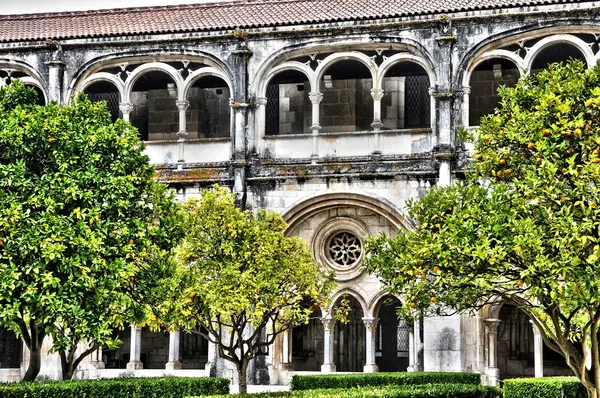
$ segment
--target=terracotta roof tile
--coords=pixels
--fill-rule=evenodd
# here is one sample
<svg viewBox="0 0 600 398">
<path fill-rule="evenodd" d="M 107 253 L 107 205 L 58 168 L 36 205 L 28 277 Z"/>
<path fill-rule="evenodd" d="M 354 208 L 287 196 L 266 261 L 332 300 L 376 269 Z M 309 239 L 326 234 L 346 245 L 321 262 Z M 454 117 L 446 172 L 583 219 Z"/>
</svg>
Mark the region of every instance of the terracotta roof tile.
<svg viewBox="0 0 600 398">
<path fill-rule="evenodd" d="M 57 39 L 157 33 L 184 32 L 289 25 L 306 23 L 348 20 L 358 20 L 484 9 L 491 9 L 515 6 L 572 3 L 580 2 L 581 0 L 368 0 L 239 0 L 222 3 L 206 3 L 190 5 L 136 8 L 40 14 L 0 16 L 0 42 L 43 40 L 47 38 Z"/>
</svg>

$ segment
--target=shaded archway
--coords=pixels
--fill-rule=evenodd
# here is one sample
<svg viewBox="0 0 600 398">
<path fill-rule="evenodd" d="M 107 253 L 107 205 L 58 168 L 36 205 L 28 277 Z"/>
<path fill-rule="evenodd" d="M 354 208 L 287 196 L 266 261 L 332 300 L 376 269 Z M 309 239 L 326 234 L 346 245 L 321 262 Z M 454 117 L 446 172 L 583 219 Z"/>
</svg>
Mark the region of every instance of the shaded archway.
<svg viewBox="0 0 600 398">
<path fill-rule="evenodd" d="M 296 327 L 292 331 L 292 362 L 296 371 L 319 371 L 324 361 L 324 329 L 321 320 L 322 315 L 320 309 L 316 308 L 311 315 L 309 322 Z"/>
<path fill-rule="evenodd" d="M 130 103 L 134 106 L 130 116 L 130 121 L 138 130 L 141 138 L 148 141 L 165 140 L 177 140 L 177 133 L 179 130 L 179 110 L 177 106 L 178 95 L 176 85 L 173 79 L 167 72 L 160 70 L 149 70 L 138 76 L 133 85 L 132 90 L 129 96 Z"/>
<path fill-rule="evenodd" d="M 113 122 L 121 116 L 119 106 L 121 102 L 120 93 L 117 87 L 113 84 L 107 81 L 99 80 L 85 88 L 84 92 L 92 102 L 105 101 L 111 116 Z"/>
<path fill-rule="evenodd" d="M 227 138 L 231 136 L 231 124 L 230 99 L 232 96 L 228 84 L 221 77 L 207 75 L 198 78 L 187 91 L 187 100 L 189 105 L 186 111 L 186 129 L 189 138 Z"/>
<path fill-rule="evenodd" d="M 131 333 L 130 328 L 125 328 L 125 329 L 113 331 L 112 338 L 120 340 L 121 344 L 113 350 L 104 349 L 102 351 L 102 362 L 104 362 L 106 369 L 125 369 L 130 359 Z"/>
<path fill-rule="evenodd" d="M 334 361 L 337 371 L 342 372 L 362 372 L 366 361 L 366 332 L 365 325 L 363 321 L 364 313 L 361 305 L 357 299 L 349 295 L 344 296 L 348 301 L 350 311 L 347 322 L 343 323 L 339 321 L 336 324 L 334 335 Z"/>
<path fill-rule="evenodd" d="M 558 42 L 544 48 L 536 54 L 531 63 L 531 67 L 530 74 L 536 73 L 546 68 L 551 64 L 557 62 L 565 62 L 571 59 L 577 59 L 582 61 L 587 66 L 587 62 L 585 56 L 578 48 L 571 44 L 563 42 Z"/>
<path fill-rule="evenodd" d="M 208 351 L 209 347 L 207 339 L 198 333 L 187 333 L 181 332 L 180 336 L 179 359 L 183 369 L 203 369 L 208 361 Z M 202 326 L 202 330 L 206 333 L 206 331 Z"/>
<path fill-rule="evenodd" d="M 375 336 L 376 356 L 376 363 L 380 371 L 385 372 L 391 372 L 406 371 L 409 365 L 410 337 L 409 338 L 410 329 L 409 325 L 398 318 L 397 309 L 401 304 L 400 300 L 392 296 L 387 296 L 380 300 L 378 313 L 374 315 L 379 318 Z"/>
<path fill-rule="evenodd" d="M 479 125 L 481 117 L 494 112 L 500 100 L 497 89 L 501 86 L 512 86 L 516 84 L 520 77 L 520 72 L 518 67 L 510 60 L 500 58 L 486 59 L 478 65 L 471 74 L 469 84 L 470 88 L 469 103 L 469 125 L 474 126 Z"/>
<path fill-rule="evenodd" d="M 528 316 L 517 307 L 509 304 L 504 304 L 499 312 L 499 321 L 497 335 L 497 358 L 499 375 L 500 379 L 520 377 L 532 377 L 536 374 L 534 364 L 535 358 L 534 351 L 535 347 L 533 327 Z M 544 344 L 543 349 L 543 364 L 544 376 L 572 375 L 572 371 L 567 366 L 564 358 Z"/>
<path fill-rule="evenodd" d="M 23 346 L 22 340 L 18 338 L 14 332 L 0 324 L 0 368 L 20 368 L 22 360 Z"/>
<path fill-rule="evenodd" d="M 382 82 L 382 88 L 384 92 L 381 105 L 381 118 L 384 129 L 426 128 L 431 126 L 431 101 L 429 93 L 430 83 L 429 76 L 423 67 L 413 62 L 395 62 L 386 72 Z"/>
<path fill-rule="evenodd" d="M 265 110 L 265 135 L 272 135 L 295 134 L 310 133 L 310 128 L 312 120 L 312 105 L 309 98 L 309 94 L 311 89 L 308 77 L 302 72 L 295 70 L 283 70 L 271 78 L 266 87 L 265 96 L 267 100 Z"/>
<path fill-rule="evenodd" d="M 331 64 L 323 73 L 323 77 L 320 83 L 320 92 L 324 95 L 320 107 L 320 116 L 319 121 L 322 132 L 349 132 L 370 130 L 373 122 L 373 100 L 371 92 L 373 86 L 371 70 L 361 61 L 354 59 L 344 59 Z"/>
</svg>

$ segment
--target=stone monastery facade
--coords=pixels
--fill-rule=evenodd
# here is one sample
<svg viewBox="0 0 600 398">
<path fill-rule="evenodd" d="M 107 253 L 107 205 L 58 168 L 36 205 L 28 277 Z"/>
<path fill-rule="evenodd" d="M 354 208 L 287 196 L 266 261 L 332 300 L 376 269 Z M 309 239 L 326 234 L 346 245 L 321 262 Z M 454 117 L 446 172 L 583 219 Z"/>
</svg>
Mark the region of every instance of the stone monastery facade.
<svg viewBox="0 0 600 398">
<path fill-rule="evenodd" d="M 0 85 L 18 77 L 36 89 L 41 103 L 53 100 L 66 104 L 74 92 L 84 91 L 94 100 L 106 100 L 113 115 L 130 121 L 138 128 L 160 179 L 175 189 L 181 200 L 198 195 L 203 188 L 218 183 L 230 187 L 242 206 L 280 211 L 289 224 L 288 233 L 309 241 L 317 261 L 336 272 L 339 287 L 333 301 L 346 294 L 353 308 L 350 324 L 337 324 L 325 310 L 319 318 L 282 336 L 267 355 L 254 361 L 250 383 L 285 383 L 294 372 L 453 371 L 479 372 L 485 382 L 493 385 L 505 377 L 569 374 L 562 360 L 546 348 L 526 317 L 514 307 L 499 304 L 472 315 L 422 319 L 412 327 L 397 321 L 394 310 L 399 300 L 387 297 L 376 278 L 361 271 L 361 237 L 382 232 L 391 235 L 412 225 L 403 212 L 406 200 L 417 198 L 436 184 L 444 185 L 459 177 L 469 160 L 469 146 L 456 139 L 459 126 L 472 127 L 497 105 L 497 86 L 514 84 L 520 76 L 543 69 L 550 63 L 576 57 L 592 67 L 600 56 L 600 1 L 538 0 L 243 0 L 223 3 L 0 17 Z M 119 333 L 124 343 L 118 350 L 97 352 L 76 371 L 79 378 L 115 377 L 121 375 L 221 375 L 232 378 L 234 373 L 203 338 L 181 332 L 159 333 L 133 327 Z M 25 367 L 24 345 L 7 331 L 0 331 L 0 380 L 18 380 Z M 60 363 L 54 354 L 43 358 L 42 376 L 59 378 Z"/>
</svg>

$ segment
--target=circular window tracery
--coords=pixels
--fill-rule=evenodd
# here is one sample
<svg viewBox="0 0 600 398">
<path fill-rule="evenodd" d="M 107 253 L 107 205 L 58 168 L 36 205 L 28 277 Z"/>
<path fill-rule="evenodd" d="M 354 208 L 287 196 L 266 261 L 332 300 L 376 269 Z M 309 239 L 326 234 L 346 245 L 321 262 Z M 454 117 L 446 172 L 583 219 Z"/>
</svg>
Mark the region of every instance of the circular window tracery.
<svg viewBox="0 0 600 398">
<path fill-rule="evenodd" d="M 332 262 L 333 262 L 338 266 L 344 268 L 348 268 L 353 266 L 360 260 L 362 248 L 360 239 L 355 235 L 346 231 L 345 231 L 334 234 L 329 240 L 328 247 L 328 254 Z"/>
</svg>

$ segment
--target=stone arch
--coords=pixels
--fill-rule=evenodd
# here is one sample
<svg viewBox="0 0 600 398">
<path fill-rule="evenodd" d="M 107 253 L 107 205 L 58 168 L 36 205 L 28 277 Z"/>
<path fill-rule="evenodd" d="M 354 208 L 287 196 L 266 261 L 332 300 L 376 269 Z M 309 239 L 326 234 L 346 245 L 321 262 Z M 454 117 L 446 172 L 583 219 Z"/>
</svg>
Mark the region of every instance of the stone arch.
<svg viewBox="0 0 600 398">
<path fill-rule="evenodd" d="M 428 60 L 422 56 L 408 53 L 400 53 L 386 59 L 378 68 L 377 77 L 374 84 L 374 88 L 378 89 L 382 89 L 382 82 L 387 72 L 394 66 L 403 62 L 412 62 L 422 67 L 429 77 L 430 85 L 434 85 L 437 80 L 437 77 L 434 68 Z"/>
<path fill-rule="evenodd" d="M 40 90 L 43 96 L 44 102 L 48 104 L 49 98 L 45 80 L 39 72 L 33 67 L 25 62 L 9 59 L 0 59 L 0 70 L 13 71 L 19 72 L 27 75 L 18 78 L 26 85 L 32 86 Z"/>
<path fill-rule="evenodd" d="M 513 62 L 517 67 L 521 75 L 524 75 L 525 67 L 524 60 L 519 56 L 513 52 L 506 50 L 501 49 L 497 49 L 483 53 L 476 58 L 471 59 L 468 64 L 465 73 L 463 74 L 463 78 L 462 83 L 463 87 L 469 86 L 471 78 L 473 72 L 482 62 L 493 59 L 504 59 Z"/>
<path fill-rule="evenodd" d="M 370 71 L 372 80 L 374 83 L 377 79 L 377 66 L 373 60 L 365 54 L 355 51 L 348 51 L 346 52 L 341 52 L 332 54 L 326 57 L 319 65 L 315 71 L 315 84 L 312 88 L 313 92 L 320 92 L 318 84 L 323 77 L 328 68 L 337 62 L 349 60 L 357 61 L 363 64 Z"/>
<path fill-rule="evenodd" d="M 376 363 L 380 371 L 407 371 L 410 362 L 411 348 L 410 332 L 411 328 L 408 323 L 397 316 L 397 307 L 402 305 L 402 300 L 397 296 L 383 292 L 375 303 L 373 311 L 373 316 L 378 319 L 377 329 L 375 331 L 375 341 Z M 392 304 L 386 301 L 392 299 Z"/>
<path fill-rule="evenodd" d="M 309 82 L 312 91 L 316 85 L 316 74 L 311 68 L 306 65 L 296 61 L 289 61 L 278 65 L 269 70 L 264 77 L 257 82 L 256 96 L 260 98 L 265 97 L 266 93 L 266 89 L 269 82 L 278 74 L 285 71 L 290 70 L 296 71 L 304 74 Z"/>
<path fill-rule="evenodd" d="M 362 294 L 355 289 L 350 287 L 344 287 L 334 292 L 331 297 L 331 304 L 333 307 L 342 296 L 346 295 L 350 296 L 356 300 L 360 305 L 362 309 L 363 313 L 365 317 L 371 317 L 371 313 L 368 310 L 367 303 Z M 331 315 L 331 308 L 330 307 L 324 311 Z"/>
<path fill-rule="evenodd" d="M 232 95 L 234 94 L 233 85 L 231 79 L 223 72 L 213 67 L 205 67 L 197 70 L 193 72 L 187 77 L 183 83 L 183 98 L 184 100 L 188 98 L 189 91 L 195 82 L 200 79 L 207 76 L 211 76 L 219 78 L 223 80 L 227 85 Z"/>
<path fill-rule="evenodd" d="M 91 59 L 86 62 L 74 73 L 69 85 L 67 92 L 67 99 L 71 96 L 73 92 L 81 91 L 80 86 L 85 81 L 91 76 L 107 68 L 118 66 L 123 63 L 130 63 L 139 64 L 156 62 L 157 56 L 154 48 L 148 47 L 143 47 L 133 51 L 127 51 L 114 53 Z M 160 62 L 180 61 L 184 60 L 192 62 L 202 63 L 223 71 L 227 75 L 231 74 L 225 63 L 211 54 L 195 50 L 186 50 L 185 54 L 179 49 L 165 48 L 161 53 L 159 58 Z"/>
<path fill-rule="evenodd" d="M 381 290 L 370 300 L 369 305 L 369 309 L 371 314 L 375 317 L 377 317 L 379 311 L 384 301 L 387 297 L 394 297 L 399 301 L 403 303 L 404 297 L 397 295 L 393 295 L 389 293 L 389 292 L 385 290 Z"/>
<path fill-rule="evenodd" d="M 91 86 L 96 83 L 104 81 L 109 83 L 115 86 L 119 93 L 120 102 L 124 102 L 124 92 L 125 86 L 122 80 L 121 80 L 114 75 L 109 73 L 103 72 L 98 72 L 86 78 L 81 84 L 78 89 L 83 92 L 87 88 Z"/>
<path fill-rule="evenodd" d="M 317 194 L 302 200 L 283 213 L 283 218 L 288 224 L 287 231 L 292 230 L 296 225 L 299 222 L 313 214 L 324 209 L 337 206 L 352 206 L 370 210 L 377 214 L 385 217 L 398 229 L 406 229 L 406 225 L 407 219 L 401 210 L 385 199 L 380 197 L 367 195 L 363 193 L 358 193 L 349 192 L 345 193 L 337 193 Z"/>
<path fill-rule="evenodd" d="M 143 64 L 135 69 L 128 77 L 124 84 L 124 102 L 129 102 L 131 92 L 137 80 L 145 73 L 153 71 L 163 72 L 170 76 L 174 80 L 177 91 L 177 99 L 181 101 L 184 100 L 183 94 L 184 80 L 174 67 L 162 62 L 153 62 L 149 63 Z"/>
<path fill-rule="evenodd" d="M 586 60 L 588 68 L 594 66 L 596 61 L 596 57 L 589 46 L 581 39 L 573 35 L 567 34 L 558 34 L 543 38 L 532 47 L 530 48 L 524 59 L 524 66 L 528 74 L 531 69 L 534 61 L 538 54 L 548 47 L 560 43 L 567 44 L 572 46 L 581 52 Z"/>
</svg>

